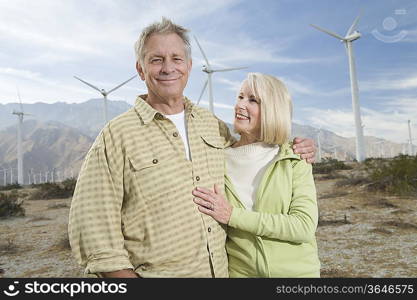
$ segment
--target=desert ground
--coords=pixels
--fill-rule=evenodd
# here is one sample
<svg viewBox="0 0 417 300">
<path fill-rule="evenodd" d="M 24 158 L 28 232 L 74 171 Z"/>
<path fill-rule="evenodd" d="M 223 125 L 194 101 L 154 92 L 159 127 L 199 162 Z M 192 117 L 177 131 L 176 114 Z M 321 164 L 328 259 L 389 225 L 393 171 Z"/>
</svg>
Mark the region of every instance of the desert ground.
<svg viewBox="0 0 417 300">
<path fill-rule="evenodd" d="M 325 179 L 319 175 L 315 175 L 320 216 L 320 220 L 316 235 L 322 267 L 321 277 L 417 277 L 417 198 L 391 196 L 381 193 L 369 192 L 362 186 L 337 187 L 335 183 L 339 179 Z M 7 278 L 24 277 L 83 277 L 83 271 L 77 264 L 71 254 L 67 234 L 68 217 L 71 199 L 36 200 L 24 200 L 25 216 L 0 219 L 0 276 Z M 349 170 L 340 172 L 349 173 Z"/>
</svg>

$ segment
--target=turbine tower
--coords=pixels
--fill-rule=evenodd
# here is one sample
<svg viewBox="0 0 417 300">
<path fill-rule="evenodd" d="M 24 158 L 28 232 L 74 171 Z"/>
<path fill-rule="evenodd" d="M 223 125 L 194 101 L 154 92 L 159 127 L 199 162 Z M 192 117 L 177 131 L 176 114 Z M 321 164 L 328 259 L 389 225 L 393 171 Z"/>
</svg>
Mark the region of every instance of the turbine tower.
<svg viewBox="0 0 417 300">
<path fill-rule="evenodd" d="M 22 139 L 22 127 L 24 115 L 29 115 L 31 114 L 24 113 L 19 91 L 17 88 L 17 92 L 20 106 L 20 111 L 14 110 L 13 110 L 12 114 L 16 115 L 18 117 L 17 136 L 17 157 L 18 169 L 17 167 L 18 175 L 18 184 L 22 185 L 24 184 L 23 167 L 23 160 Z"/>
<path fill-rule="evenodd" d="M 104 101 L 104 119 L 106 124 L 108 122 L 107 109 L 107 96 L 112 92 L 116 90 L 127 83 L 133 79 L 138 75 L 136 74 L 130 78 L 112 89 L 108 91 L 107 91 L 104 89 L 100 89 L 97 87 L 91 84 L 76 76 L 73 77 L 78 80 L 92 88 L 98 91 L 103 95 Z"/>
<path fill-rule="evenodd" d="M 412 142 L 413 140 L 411 134 L 411 122 L 412 121 L 408 120 L 408 127 L 409 141 L 408 139 L 409 143 L 409 149 L 408 151 L 410 156 L 413 155 L 413 146 Z"/>
<path fill-rule="evenodd" d="M 372 144 L 375 145 L 376 145 L 378 149 L 378 145 L 380 145 L 379 148 L 379 157 L 382 158 L 385 156 L 385 153 L 383 145 L 386 142 L 384 141 L 377 141 Z M 374 156 L 377 157 L 377 155 Z"/>
<path fill-rule="evenodd" d="M 317 130 L 317 135 L 318 151 L 318 162 L 321 162 L 322 158 L 321 145 L 320 137 L 321 129 L 320 127 L 318 131 Z"/>
<path fill-rule="evenodd" d="M 214 104 L 213 95 L 212 78 L 212 74 L 216 72 L 224 72 L 228 71 L 239 70 L 247 68 L 248 67 L 238 67 L 234 68 L 218 69 L 212 69 L 207 57 L 204 52 L 195 35 L 194 37 L 196 42 L 203 56 L 206 63 L 206 65 L 203 65 L 202 71 L 206 73 L 207 73 L 208 77 L 205 83 L 198 99 L 197 104 L 198 105 L 204 93 L 207 86 L 208 84 L 209 88 L 209 109 L 213 114 L 214 112 Z"/>
<path fill-rule="evenodd" d="M 360 38 L 361 34 L 355 30 L 360 17 L 359 15 L 354 21 L 344 37 L 315 25 L 311 24 L 311 26 L 329 35 L 338 39 L 345 44 L 347 51 L 349 62 L 349 66 L 351 86 L 352 102 L 353 109 L 355 122 L 356 132 L 356 160 L 359 162 L 365 160 L 366 156 L 364 141 L 362 122 L 361 121 L 360 108 L 358 96 L 358 86 L 357 82 L 356 73 L 355 63 L 352 42 Z"/>
</svg>

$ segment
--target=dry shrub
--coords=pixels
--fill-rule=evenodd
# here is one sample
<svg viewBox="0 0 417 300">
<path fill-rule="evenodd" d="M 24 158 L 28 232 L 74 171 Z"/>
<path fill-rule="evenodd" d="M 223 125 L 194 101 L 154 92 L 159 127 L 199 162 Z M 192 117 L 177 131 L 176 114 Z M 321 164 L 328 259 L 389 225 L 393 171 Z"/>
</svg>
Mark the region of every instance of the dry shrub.
<svg viewBox="0 0 417 300">
<path fill-rule="evenodd" d="M 368 177 L 351 175 L 346 177 L 346 176 L 342 179 L 336 182 L 336 186 L 338 187 L 351 186 L 362 185 L 369 184 L 371 181 Z"/>
<path fill-rule="evenodd" d="M 349 193 L 345 191 L 336 191 L 329 193 L 319 196 L 319 199 L 323 199 L 334 198 L 340 197 L 347 196 Z"/>
<path fill-rule="evenodd" d="M 387 221 L 382 223 L 382 225 L 390 226 L 408 230 L 409 229 L 413 230 L 417 230 L 417 225 L 399 220 L 397 221 L 393 220 L 391 221 Z"/>
<path fill-rule="evenodd" d="M 17 252 L 18 247 L 15 242 L 15 238 L 14 236 L 10 236 L 6 238 L 1 240 L 0 243 L 0 253 L 5 254 L 13 254 Z"/>
<path fill-rule="evenodd" d="M 390 202 L 386 199 L 382 198 L 383 199 L 377 199 L 372 203 L 371 203 L 373 206 L 385 208 L 397 208 L 398 206 Z"/>
<path fill-rule="evenodd" d="M 390 235 L 393 234 L 391 233 L 393 232 L 383 227 L 377 227 L 373 229 L 368 232 L 375 233 L 383 234 Z"/>
<path fill-rule="evenodd" d="M 9 193 L 3 192 L 5 193 L 0 193 L 0 217 L 5 218 L 11 217 L 14 216 L 23 216 L 25 215 L 25 211 L 22 205 L 23 205 L 23 201 L 18 199 L 18 192 L 15 190 Z"/>
<path fill-rule="evenodd" d="M 37 217 L 33 217 L 29 220 L 26 222 L 33 222 L 44 221 L 48 221 L 52 220 L 51 218 L 43 216 L 35 216 Z"/>
<path fill-rule="evenodd" d="M 338 172 L 333 170 L 329 172 L 329 173 L 322 176 L 321 179 L 328 180 L 335 179 L 346 178 L 346 176 L 338 173 Z"/>
<path fill-rule="evenodd" d="M 32 194 L 31 198 L 32 200 L 43 199 L 43 200 L 50 199 L 54 199 L 67 198 L 72 197 L 75 187 L 76 183 L 76 179 L 71 178 L 59 183 L 46 183 L 34 185 L 31 186 L 38 189 Z"/>
<path fill-rule="evenodd" d="M 328 174 L 335 171 L 336 170 L 348 170 L 352 169 L 352 167 L 345 164 L 344 162 L 329 158 L 325 158 L 322 162 L 313 164 L 313 173 L 316 174 Z"/>
<path fill-rule="evenodd" d="M 369 190 L 379 190 L 394 194 L 400 195 L 417 196 L 417 156 L 400 155 L 392 159 L 376 160 L 366 160 L 365 163 L 370 179 L 371 177 L 372 182 L 369 186 Z"/>
<path fill-rule="evenodd" d="M 69 206 L 65 203 L 56 203 L 48 205 L 48 209 L 53 209 L 68 208 Z"/>
<path fill-rule="evenodd" d="M 353 276 L 351 274 L 343 270 L 342 270 L 335 268 L 325 268 L 320 270 L 320 277 L 325 278 L 336 278 L 349 277 Z"/>
<path fill-rule="evenodd" d="M 343 218 L 344 219 L 323 219 L 320 215 L 318 222 L 318 226 L 336 226 L 341 225 L 352 224 L 348 219 L 347 215 L 345 214 Z"/>
<path fill-rule="evenodd" d="M 71 250 L 68 234 L 65 234 L 63 238 L 62 238 L 58 244 L 58 247 L 64 250 Z"/>
<path fill-rule="evenodd" d="M 16 182 L 17 183 L 9 184 L 8 184 L 4 186 L 0 186 L 0 191 L 12 190 L 17 189 L 21 189 L 22 187 L 21 185 Z"/>
</svg>

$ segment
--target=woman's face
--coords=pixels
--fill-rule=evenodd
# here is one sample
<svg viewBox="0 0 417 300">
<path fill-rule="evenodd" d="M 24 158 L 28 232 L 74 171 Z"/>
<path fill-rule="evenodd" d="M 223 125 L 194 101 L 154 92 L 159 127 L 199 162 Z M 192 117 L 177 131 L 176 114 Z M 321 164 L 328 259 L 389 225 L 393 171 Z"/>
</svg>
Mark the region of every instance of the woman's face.
<svg viewBox="0 0 417 300">
<path fill-rule="evenodd" d="M 235 107 L 234 127 L 237 133 L 247 135 L 253 136 L 259 139 L 261 131 L 261 116 L 260 99 L 256 99 L 251 90 L 246 80 L 242 84 Z"/>
</svg>

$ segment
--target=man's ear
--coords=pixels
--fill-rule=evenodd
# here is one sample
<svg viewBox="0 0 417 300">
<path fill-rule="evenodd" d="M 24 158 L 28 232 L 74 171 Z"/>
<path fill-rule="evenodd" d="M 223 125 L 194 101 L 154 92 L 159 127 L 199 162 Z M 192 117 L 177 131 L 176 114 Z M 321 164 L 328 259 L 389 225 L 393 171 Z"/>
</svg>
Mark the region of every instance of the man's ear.
<svg viewBox="0 0 417 300">
<path fill-rule="evenodd" d="M 139 62 L 136 62 L 136 69 L 140 77 L 144 82 L 145 78 L 145 77 L 143 69 Z"/>
</svg>

